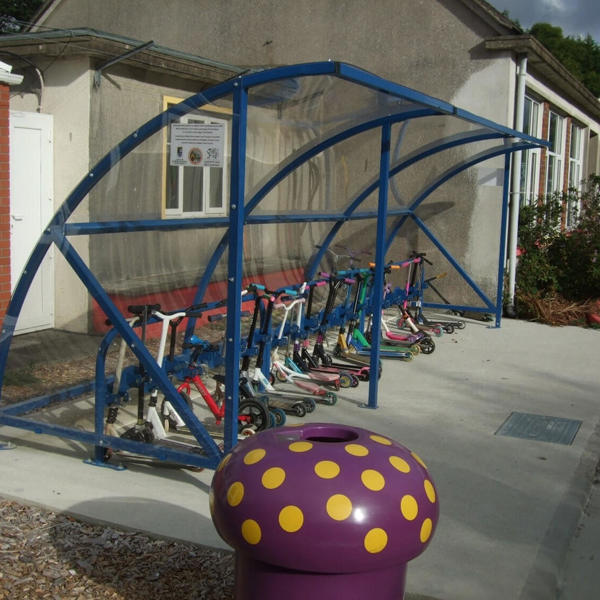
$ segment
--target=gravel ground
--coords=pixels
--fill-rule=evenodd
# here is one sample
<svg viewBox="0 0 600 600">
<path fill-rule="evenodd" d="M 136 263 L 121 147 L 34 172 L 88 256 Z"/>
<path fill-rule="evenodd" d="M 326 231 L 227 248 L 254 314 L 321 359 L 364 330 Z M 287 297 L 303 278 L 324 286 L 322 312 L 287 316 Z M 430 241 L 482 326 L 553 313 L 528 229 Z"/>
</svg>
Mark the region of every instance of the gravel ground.
<svg viewBox="0 0 600 600">
<path fill-rule="evenodd" d="M 234 562 L 232 553 L 190 544 L 157 539 L 132 531 L 125 531 L 81 521 L 69 516 L 0 499 L 0 600 L 27 600 L 40 599 L 63 600 L 146 600 L 150 598 L 165 600 L 233 600 Z"/>
</svg>

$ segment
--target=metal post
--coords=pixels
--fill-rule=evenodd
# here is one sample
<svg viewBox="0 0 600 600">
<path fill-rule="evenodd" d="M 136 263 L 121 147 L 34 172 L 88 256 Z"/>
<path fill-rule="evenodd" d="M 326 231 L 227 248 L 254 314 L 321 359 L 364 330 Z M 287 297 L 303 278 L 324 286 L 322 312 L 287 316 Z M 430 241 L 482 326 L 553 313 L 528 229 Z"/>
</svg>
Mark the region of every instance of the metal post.
<svg viewBox="0 0 600 600">
<path fill-rule="evenodd" d="M 241 306 L 242 260 L 245 210 L 244 203 L 247 111 L 247 90 L 237 82 L 234 86 L 232 131 L 232 147 L 229 213 L 230 218 L 227 289 L 227 310 L 226 339 L 225 412 L 224 434 L 225 452 L 229 451 L 237 442 L 237 419 L 239 403 L 239 366 L 241 355 L 241 324 L 240 320 Z"/>
<path fill-rule="evenodd" d="M 375 260 L 375 268 L 371 306 L 373 317 L 372 322 L 371 357 L 370 370 L 371 374 L 377 374 L 379 369 L 380 353 L 381 321 L 380 317 L 382 309 L 384 269 L 386 238 L 387 206 L 389 182 L 391 135 L 391 121 L 387 121 L 382 127 L 381 142 L 379 197 L 378 206 L 377 229 Z M 368 408 L 377 409 L 378 377 L 374 375 L 369 378 L 369 393 Z"/>
<path fill-rule="evenodd" d="M 504 273 L 504 266 L 506 253 L 505 249 L 506 231 L 507 233 L 508 210 L 509 184 L 510 179 L 510 156 L 508 153 L 505 157 L 502 208 L 499 256 L 497 289 L 496 304 L 496 320 L 495 325 L 498 329 L 500 327 L 503 307 Z"/>
</svg>

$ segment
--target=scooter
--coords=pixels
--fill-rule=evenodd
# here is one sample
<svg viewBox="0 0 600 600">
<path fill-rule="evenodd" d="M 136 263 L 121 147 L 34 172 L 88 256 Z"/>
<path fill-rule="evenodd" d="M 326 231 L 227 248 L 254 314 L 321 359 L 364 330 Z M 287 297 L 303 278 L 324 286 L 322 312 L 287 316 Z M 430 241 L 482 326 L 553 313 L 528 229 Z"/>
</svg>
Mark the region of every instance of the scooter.
<svg viewBox="0 0 600 600">
<path fill-rule="evenodd" d="M 271 317 L 268 306 L 264 315 L 260 332 L 261 338 L 258 344 L 258 350 L 254 370 L 250 374 L 250 361 L 254 346 L 255 333 L 258 325 L 258 319 L 265 295 L 260 293 L 265 290 L 264 286 L 254 283 L 250 288 L 255 297 L 252 319 L 248 332 L 246 348 L 242 361 L 240 377 L 241 390 L 244 395 L 251 397 L 258 395 L 265 396 L 269 405 L 281 409 L 287 414 L 302 417 L 316 409 L 315 401 L 304 394 L 296 394 L 290 391 L 284 392 L 276 389 L 261 370 L 263 363 L 269 332 Z"/>
</svg>

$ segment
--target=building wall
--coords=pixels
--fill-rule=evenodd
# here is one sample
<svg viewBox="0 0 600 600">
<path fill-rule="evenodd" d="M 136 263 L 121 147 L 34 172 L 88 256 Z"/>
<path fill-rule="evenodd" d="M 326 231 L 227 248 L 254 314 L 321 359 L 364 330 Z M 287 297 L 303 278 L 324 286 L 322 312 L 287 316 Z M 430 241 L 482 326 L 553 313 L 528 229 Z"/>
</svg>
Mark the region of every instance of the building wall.
<svg viewBox="0 0 600 600">
<path fill-rule="evenodd" d="M 317 3 L 292 0 L 233 0 L 223 3 L 200 0 L 181 0 L 174 4 L 156 0 L 106 0 L 102 3 L 86 0 L 63 0 L 42 25 L 56 27 L 87 26 L 144 40 L 152 39 L 159 44 L 232 64 L 266 66 L 332 59 L 351 63 L 389 79 L 448 101 L 495 121 L 512 126 L 512 108 L 514 101 L 514 68 L 511 56 L 487 53 L 482 47 L 482 40 L 497 33 L 458 0 L 415 0 L 411 1 L 381 0 L 368 4 L 354 0 L 322 0 Z M 497 253 L 497 242 L 492 249 L 489 239 L 495 240 L 499 229 L 500 186 L 488 186 L 484 189 L 477 185 L 478 175 L 467 174 L 444 186 L 434 199 L 454 205 L 452 210 L 431 219 L 441 240 L 476 279 L 484 278 L 487 292 L 494 296 L 496 269 L 489 269 Z M 430 244 L 422 235 L 416 234 L 409 242 Z M 484 242 L 483 250 L 473 250 Z M 474 216 L 474 210 L 481 210 L 482 214 Z"/>
</svg>

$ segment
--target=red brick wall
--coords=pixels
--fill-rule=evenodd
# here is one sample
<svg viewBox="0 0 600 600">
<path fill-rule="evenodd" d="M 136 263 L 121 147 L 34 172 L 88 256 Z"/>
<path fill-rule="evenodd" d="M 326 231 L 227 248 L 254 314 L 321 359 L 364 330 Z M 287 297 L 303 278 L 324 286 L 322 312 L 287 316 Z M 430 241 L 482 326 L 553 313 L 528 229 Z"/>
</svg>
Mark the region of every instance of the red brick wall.
<svg viewBox="0 0 600 600">
<path fill-rule="evenodd" d="M 11 296 L 10 227 L 10 190 L 9 183 L 10 177 L 9 154 L 9 86 L 0 83 L 0 323 L 2 322 Z"/>
</svg>

